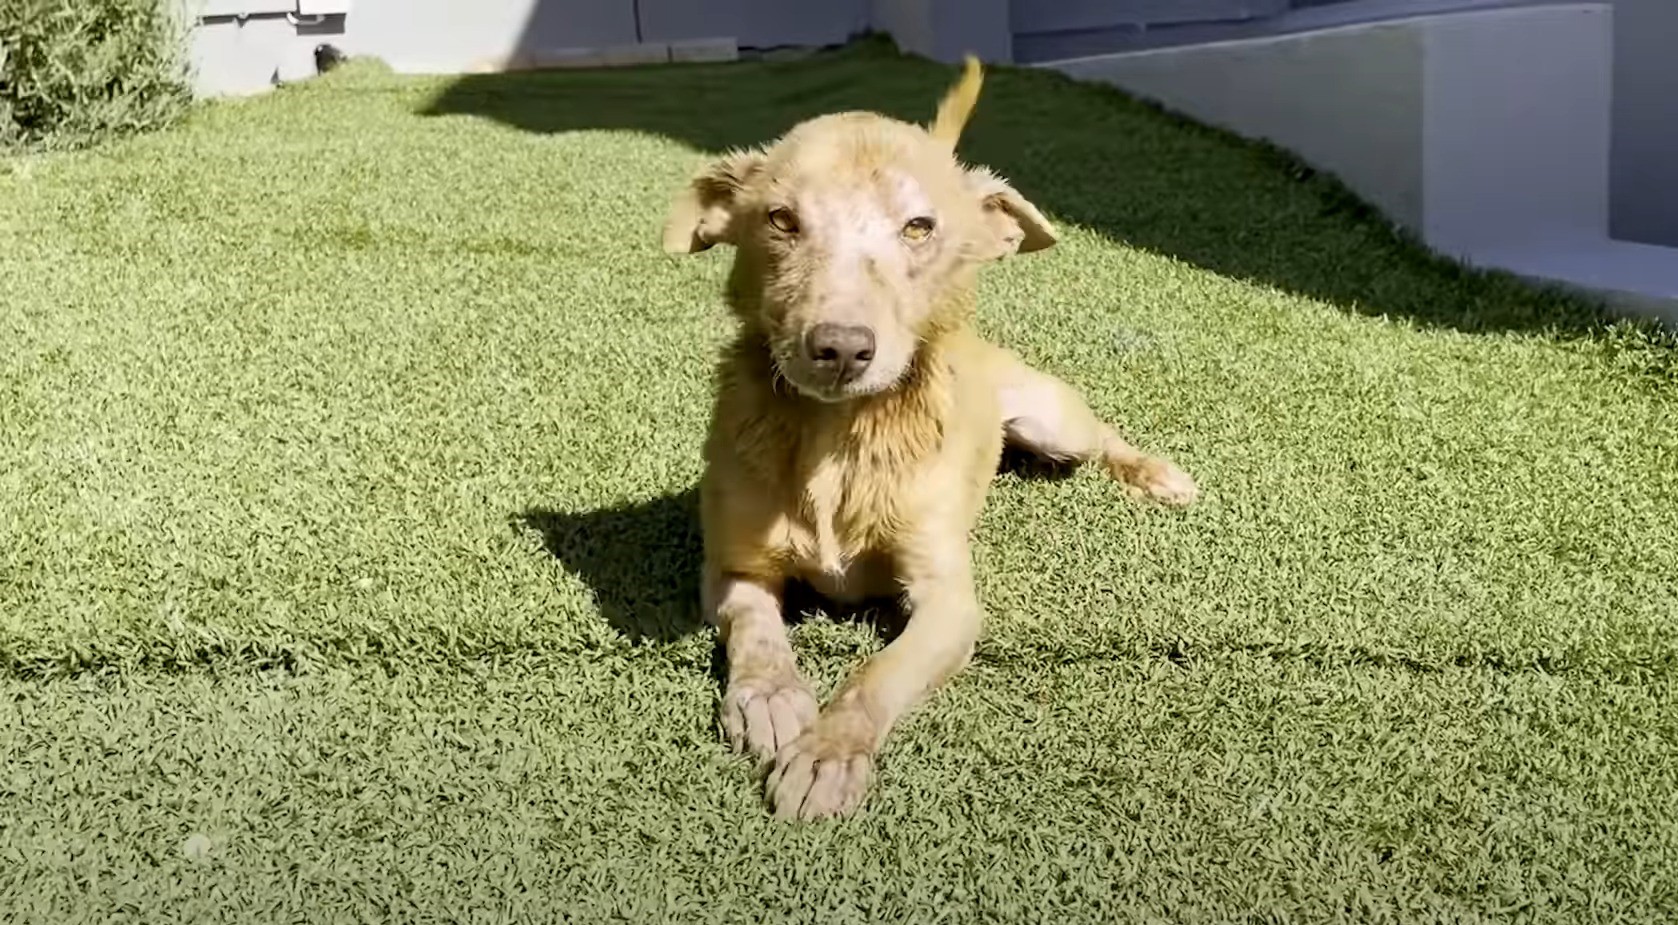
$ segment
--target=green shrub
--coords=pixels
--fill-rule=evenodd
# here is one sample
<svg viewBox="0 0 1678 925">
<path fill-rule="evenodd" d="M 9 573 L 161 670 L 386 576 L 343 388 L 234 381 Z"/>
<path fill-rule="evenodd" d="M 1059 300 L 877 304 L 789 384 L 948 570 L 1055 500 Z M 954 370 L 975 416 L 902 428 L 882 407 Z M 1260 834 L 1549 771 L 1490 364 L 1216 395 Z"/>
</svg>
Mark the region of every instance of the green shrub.
<svg viewBox="0 0 1678 925">
<path fill-rule="evenodd" d="M 77 147 L 119 135 L 163 126 L 183 112 L 191 98 L 185 54 L 186 21 L 175 0 L 0 0 L 0 150 Z"/>
</svg>

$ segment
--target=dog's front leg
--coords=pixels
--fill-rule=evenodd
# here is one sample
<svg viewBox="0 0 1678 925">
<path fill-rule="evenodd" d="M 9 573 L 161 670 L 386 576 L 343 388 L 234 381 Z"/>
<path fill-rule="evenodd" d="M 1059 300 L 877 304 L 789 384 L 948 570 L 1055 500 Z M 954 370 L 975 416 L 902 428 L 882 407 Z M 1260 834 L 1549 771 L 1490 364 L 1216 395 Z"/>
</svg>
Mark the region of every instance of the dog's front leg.
<svg viewBox="0 0 1678 925">
<path fill-rule="evenodd" d="M 859 807 L 872 775 L 874 757 L 898 718 L 966 665 L 980 630 L 981 613 L 972 582 L 969 554 L 964 537 L 957 541 L 941 538 L 934 547 L 915 547 L 914 553 L 900 557 L 898 565 L 905 587 L 910 617 L 902 634 L 850 676 L 807 731 L 776 755 L 775 768 L 766 784 L 769 798 L 777 817 L 811 819 L 847 814 Z"/>
<path fill-rule="evenodd" d="M 816 717 L 818 707 L 809 687 L 799 673 L 783 621 L 780 583 L 720 573 L 706 574 L 706 596 L 726 654 L 728 678 L 719 717 L 723 729 L 734 749 L 767 760 L 796 738 Z"/>
</svg>

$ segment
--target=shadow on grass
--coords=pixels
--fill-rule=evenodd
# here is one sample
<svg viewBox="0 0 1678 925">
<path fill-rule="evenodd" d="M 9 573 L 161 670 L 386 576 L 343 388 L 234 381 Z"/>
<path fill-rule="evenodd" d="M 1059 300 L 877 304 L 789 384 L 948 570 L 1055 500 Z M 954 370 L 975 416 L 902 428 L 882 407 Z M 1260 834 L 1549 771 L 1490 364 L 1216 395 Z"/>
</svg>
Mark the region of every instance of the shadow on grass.
<svg viewBox="0 0 1678 925">
<path fill-rule="evenodd" d="M 631 641 L 676 642 L 700 631 L 705 625 L 700 609 L 702 545 L 695 489 L 644 502 L 579 512 L 531 509 L 515 517 L 515 525 L 539 535 L 544 548 L 591 589 L 604 619 L 618 632 Z M 788 621 L 796 623 L 815 614 L 872 625 L 887 640 L 900 633 L 904 614 L 889 601 L 872 601 L 845 606 L 822 597 L 805 584 L 794 582 L 787 587 L 784 606 Z"/>
<path fill-rule="evenodd" d="M 702 547 L 697 518 L 697 491 L 690 490 L 624 506 L 577 512 L 531 509 L 516 517 L 516 524 L 539 535 L 545 549 L 591 588 L 602 615 L 616 631 L 632 641 L 675 642 L 702 629 L 699 592 Z"/>
<path fill-rule="evenodd" d="M 1470 332 L 1517 331 L 1571 338 L 1602 336 L 1610 321 L 1592 302 L 1532 288 L 1508 275 L 1470 272 L 1415 245 L 1333 179 L 1313 172 L 1275 150 L 1186 122 L 1103 86 L 1075 82 L 1051 71 L 994 68 L 962 146 L 963 158 L 999 169 L 1045 211 L 1123 243 L 1176 258 L 1224 275 L 1304 295 L 1353 311 Z M 928 60 L 899 54 L 888 40 L 872 37 L 800 62 L 763 62 L 465 76 L 453 82 L 423 109 L 425 116 L 473 115 L 541 134 L 616 129 L 658 134 L 710 153 L 769 141 L 805 117 L 846 109 L 868 109 L 925 122 L 955 70 Z"/>
<path fill-rule="evenodd" d="M 514 528 L 538 535 L 545 550 L 589 587 L 605 620 L 619 633 L 633 642 L 677 642 L 705 628 L 700 599 L 702 544 L 696 488 L 642 502 L 571 513 L 536 507 L 513 517 Z M 869 625 L 887 643 L 901 632 L 907 617 L 899 601 L 881 598 L 848 605 L 827 599 L 802 582 L 788 583 L 783 609 L 790 624 L 817 616 Z M 1071 476 L 1076 469 L 1011 449 L 1005 453 L 998 468 L 1001 476 L 1032 480 L 1059 480 Z"/>
<path fill-rule="evenodd" d="M 532 509 L 515 517 L 515 526 L 539 535 L 544 549 L 590 588 L 603 617 L 617 632 L 633 642 L 676 642 L 702 630 L 705 625 L 700 609 L 702 545 L 697 513 L 697 491 L 691 489 L 645 502 L 578 512 Z M 852 605 L 829 601 L 801 582 L 788 583 L 783 608 L 791 624 L 819 614 L 831 619 L 856 621 L 873 627 L 887 642 L 901 631 L 906 614 L 891 600 L 875 600 Z"/>
</svg>

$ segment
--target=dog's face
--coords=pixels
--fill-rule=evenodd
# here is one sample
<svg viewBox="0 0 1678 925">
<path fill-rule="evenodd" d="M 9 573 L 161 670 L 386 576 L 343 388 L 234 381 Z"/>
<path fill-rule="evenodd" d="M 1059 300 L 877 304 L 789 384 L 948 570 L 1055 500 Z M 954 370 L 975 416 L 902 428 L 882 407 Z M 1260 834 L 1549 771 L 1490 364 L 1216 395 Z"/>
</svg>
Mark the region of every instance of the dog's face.
<svg viewBox="0 0 1678 925">
<path fill-rule="evenodd" d="M 965 310 L 976 266 L 1016 252 L 1045 248 L 1056 241 L 1051 225 L 1009 185 L 985 170 L 965 168 L 953 156 L 953 144 L 917 126 L 869 113 L 840 113 L 803 122 L 766 149 L 731 154 L 704 168 L 678 197 L 665 228 L 665 248 L 674 253 L 692 253 L 723 242 L 738 248 L 730 295 L 737 310 L 762 331 L 780 375 L 803 394 L 824 401 L 841 401 L 892 389 L 911 367 L 920 346 Z"/>
</svg>

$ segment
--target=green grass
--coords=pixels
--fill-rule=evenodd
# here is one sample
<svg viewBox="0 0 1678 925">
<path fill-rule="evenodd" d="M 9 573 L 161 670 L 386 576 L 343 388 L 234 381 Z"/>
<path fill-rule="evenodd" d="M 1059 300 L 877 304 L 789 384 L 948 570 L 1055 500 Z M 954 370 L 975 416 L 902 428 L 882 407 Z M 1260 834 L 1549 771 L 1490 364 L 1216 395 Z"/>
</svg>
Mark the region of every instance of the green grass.
<svg viewBox="0 0 1678 925">
<path fill-rule="evenodd" d="M 639 920 L 1671 921 L 1678 901 L 1678 353 L 1669 337 L 1601 319 L 1588 305 L 1428 259 L 1333 184 L 1267 152 L 1046 73 L 994 71 L 963 152 L 1001 170 L 1066 228 L 1062 246 L 990 270 L 981 311 L 986 331 L 1073 383 L 1142 445 L 1173 454 L 1202 481 L 1207 499 L 1185 514 L 1135 507 L 1093 471 L 1057 483 L 1002 475 L 974 543 L 989 621 L 973 667 L 897 731 L 864 814 L 841 824 L 789 827 L 766 818 L 749 771 L 716 741 L 714 638 L 698 621 L 693 497 L 713 356 L 730 329 L 718 300 L 727 254 L 667 259 L 656 245 L 667 197 L 707 153 L 769 138 L 803 116 L 857 105 L 924 119 L 953 71 L 866 45 L 804 62 L 416 81 L 357 67 L 262 99 L 205 107 L 176 129 L 92 151 L 0 163 L 0 911 L 20 921 Z M 824 689 L 880 644 L 866 627 L 810 618 L 794 640 Z"/>
</svg>

